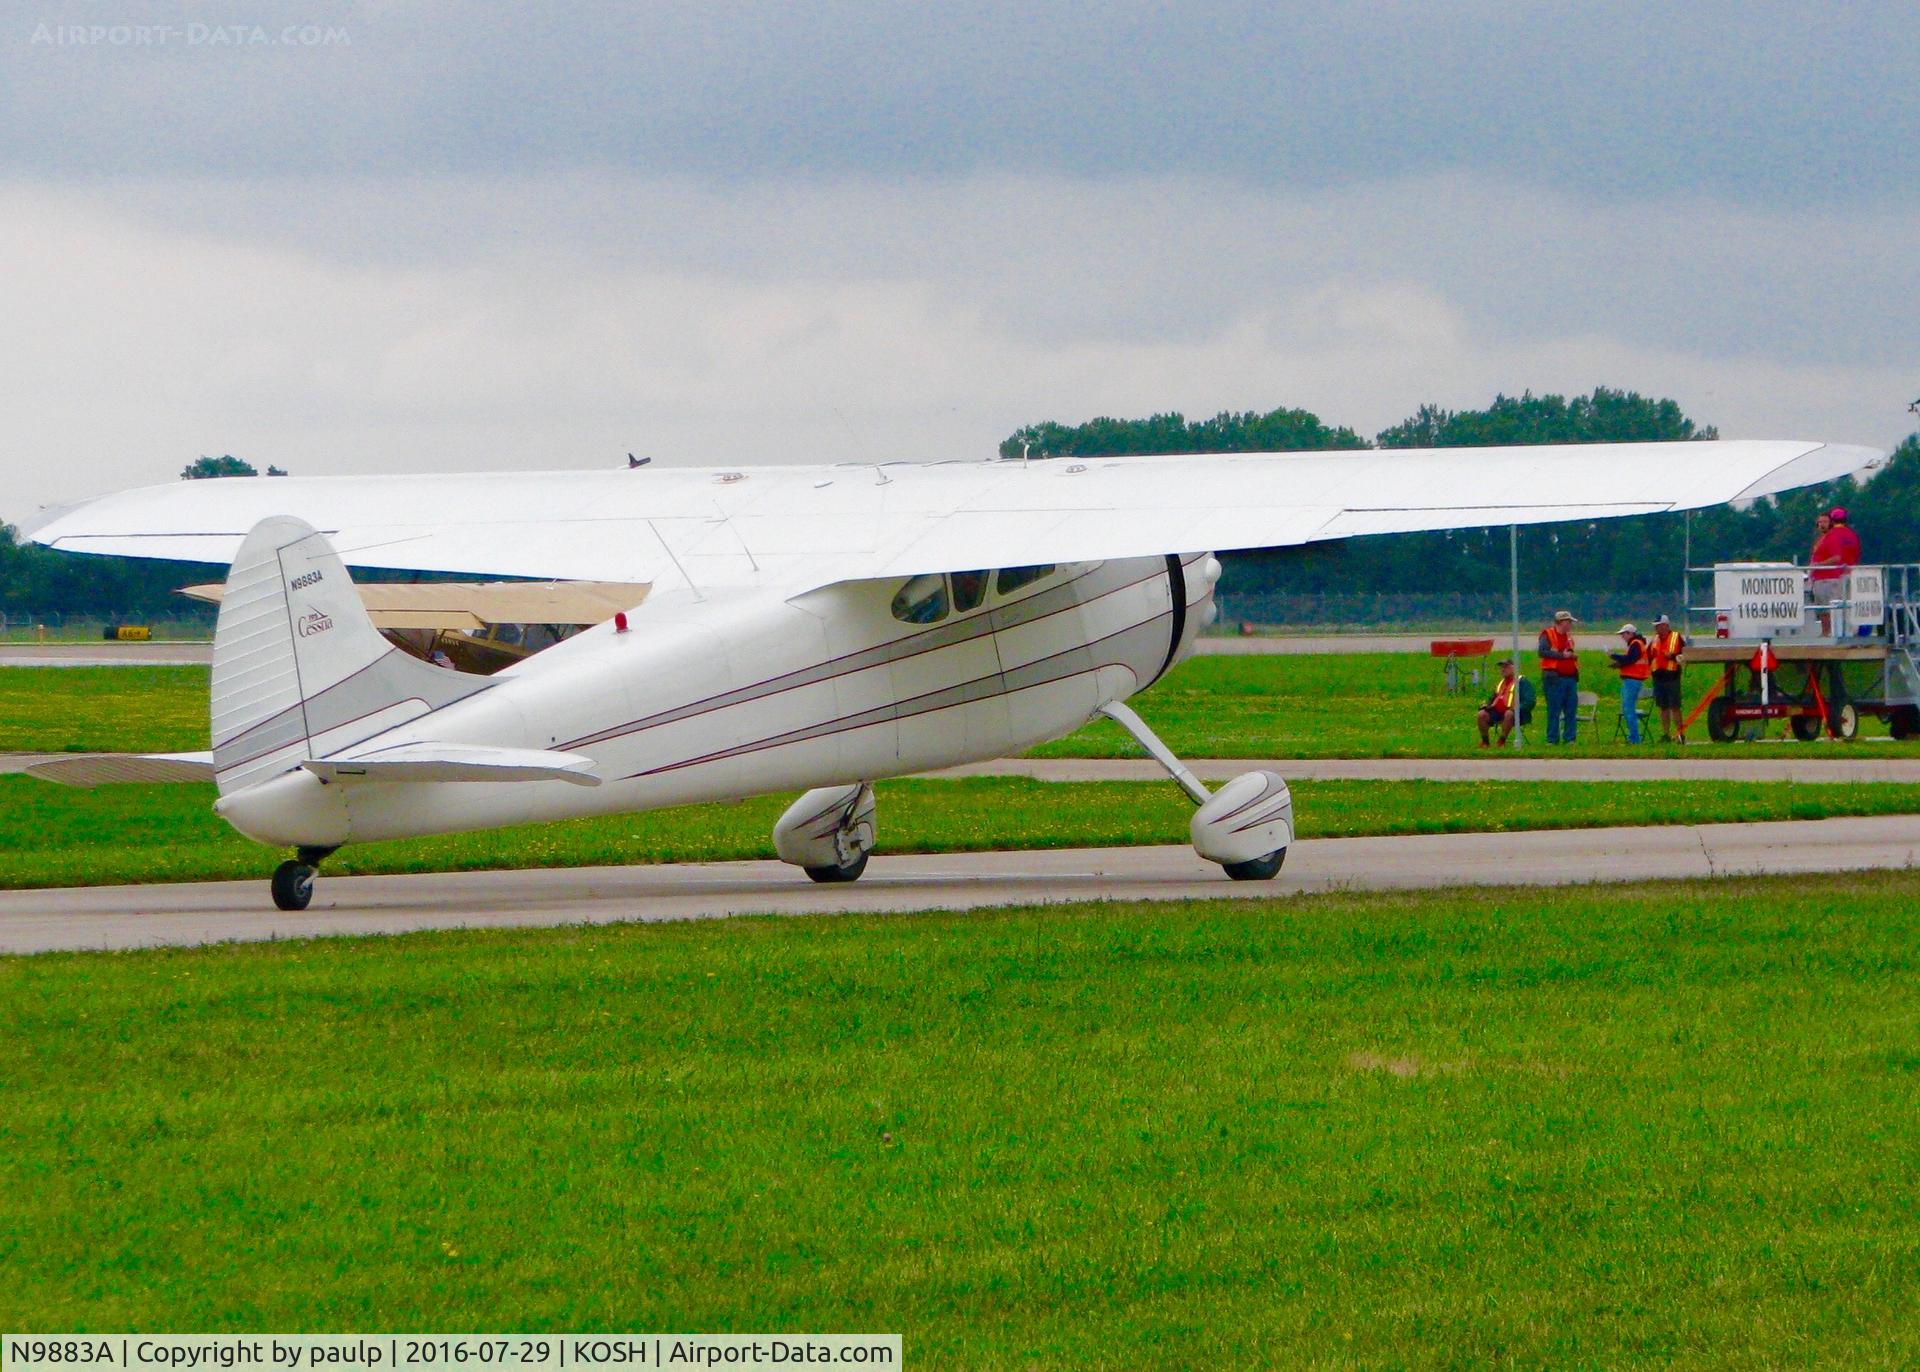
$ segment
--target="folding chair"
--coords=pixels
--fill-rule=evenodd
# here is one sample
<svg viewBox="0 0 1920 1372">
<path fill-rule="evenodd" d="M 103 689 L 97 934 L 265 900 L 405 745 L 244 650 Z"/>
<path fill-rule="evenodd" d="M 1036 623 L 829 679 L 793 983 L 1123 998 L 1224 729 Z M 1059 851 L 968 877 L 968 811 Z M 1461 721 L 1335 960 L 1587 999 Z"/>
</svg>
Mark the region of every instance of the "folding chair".
<svg viewBox="0 0 1920 1372">
<path fill-rule="evenodd" d="M 1635 704 L 1640 736 L 1643 742 L 1647 739 L 1650 714 L 1650 707 L 1644 698 Z M 1616 712 L 1614 719 L 1613 741 L 1619 741 L 1627 736 L 1624 714 Z"/>
</svg>

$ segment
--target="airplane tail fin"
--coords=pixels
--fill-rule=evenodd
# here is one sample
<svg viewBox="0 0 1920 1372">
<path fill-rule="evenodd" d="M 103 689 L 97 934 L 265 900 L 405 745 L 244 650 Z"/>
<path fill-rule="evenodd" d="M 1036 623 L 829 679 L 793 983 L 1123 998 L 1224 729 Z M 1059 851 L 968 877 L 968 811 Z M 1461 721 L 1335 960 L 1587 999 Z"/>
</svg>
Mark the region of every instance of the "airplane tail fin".
<svg viewBox="0 0 1920 1372">
<path fill-rule="evenodd" d="M 297 518 L 278 516 L 259 521 L 243 541 L 229 573 L 215 632 L 210 705 L 215 779 L 223 796 L 369 738 L 490 685 L 489 681 L 425 663 L 390 645 L 374 626 L 341 561 L 324 536 Z"/>
</svg>

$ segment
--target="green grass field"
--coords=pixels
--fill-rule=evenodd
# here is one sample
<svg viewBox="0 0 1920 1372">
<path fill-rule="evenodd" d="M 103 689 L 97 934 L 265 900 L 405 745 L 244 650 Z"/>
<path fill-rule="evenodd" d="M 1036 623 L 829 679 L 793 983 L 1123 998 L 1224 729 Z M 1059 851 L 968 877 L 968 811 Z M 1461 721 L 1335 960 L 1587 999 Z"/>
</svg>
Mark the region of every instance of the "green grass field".
<svg viewBox="0 0 1920 1372">
<path fill-rule="evenodd" d="M 1205 656 L 1185 662 L 1164 680 L 1131 703 L 1176 752 L 1189 757 L 1455 757 L 1479 753 L 1473 717 L 1492 687 L 1449 696 L 1438 661 L 1409 654 Z M 1600 693 L 1597 726 L 1582 727 L 1578 743 L 1553 750 L 1552 756 L 1703 758 L 1756 756 L 1749 745 L 1707 745 L 1703 720 L 1694 727 L 1699 746 L 1644 744 L 1636 750 L 1613 738 L 1619 705 L 1618 680 L 1602 654 L 1583 654 L 1580 685 Z M 1781 757 L 1809 748 L 1821 759 L 1920 757 L 1920 740 L 1891 742 L 1884 720 L 1862 718 L 1859 738 L 1877 740 L 1869 745 L 1793 744 L 1765 748 L 1758 756 Z M 1060 741 L 1035 749 L 1039 757 L 1137 757 L 1142 751 L 1120 727 L 1103 719 Z M 1689 709 L 1714 678 L 1699 667 L 1687 673 L 1684 687 Z M 1530 731 L 1530 754 L 1546 755 L 1543 708 Z M 1774 721 L 1767 737 L 1785 737 L 1786 725 Z"/>
<path fill-rule="evenodd" d="M 1745 821 L 1920 812 L 1920 785 L 1690 782 L 1579 783 L 1378 781 L 1303 781 L 1293 786 L 1300 837 L 1316 837 Z M 211 813 L 212 786 L 110 786 L 82 792 L 18 776 L 0 776 L 0 888 L 259 877 L 281 856 L 238 835 Z M 904 780 L 879 783 L 881 853 L 1186 843 L 1192 807 L 1170 784 L 1141 782 L 1051 783 L 1019 778 L 972 778 L 961 780 Z M 487 832 L 350 846 L 327 860 L 326 872 L 337 874 L 526 868 L 773 857 L 771 829 L 791 795 L 731 804 L 525 826 Z"/>
<path fill-rule="evenodd" d="M 1132 702 L 1177 752 L 1190 757 L 1454 757 L 1478 753 L 1473 715 L 1486 693 L 1448 696 L 1439 665 L 1425 656 L 1378 654 L 1198 658 L 1183 664 L 1164 681 Z M 206 668 L 60 668 L 0 668 L 0 751 L 183 751 L 207 748 Z M 1582 683 L 1602 692 L 1598 726 L 1585 729 L 1579 743 L 1557 755 L 1616 757 L 1630 755 L 1613 737 L 1618 684 L 1599 653 L 1583 664 Z M 1117 726 L 1103 720 L 1035 752 L 1042 757 L 1139 757 L 1141 749 Z M 1784 745 L 1785 755 L 1800 747 L 1815 748 L 1820 758 L 1920 756 L 1920 740 L 1891 743 L 1882 720 L 1866 718 L 1860 735 L 1878 740 L 1870 746 Z M 1689 758 L 1740 756 L 1752 751 L 1738 745 L 1663 748 L 1656 742 L 1631 755 Z M 1706 672 L 1697 668 L 1688 678 L 1689 702 L 1710 682 Z M 1544 752 L 1543 717 L 1533 728 L 1533 752 Z M 1774 723 L 1769 735 L 1782 737 L 1785 725 Z"/>
<path fill-rule="evenodd" d="M 1920 1359 L 1920 875 L 1910 872 L 1556 891 L 1506 890 L 1301 898 L 1288 901 L 468 933 L 0 960 L 0 1323 L 13 1330 L 899 1330 L 913 1367 L 1474 1364 L 1912 1365 Z"/>
<path fill-rule="evenodd" d="M 165 752 L 205 750 L 208 744 L 208 668 L 190 666 L 129 666 L 125 667 L 0 667 L 0 752 L 120 751 Z"/>
</svg>

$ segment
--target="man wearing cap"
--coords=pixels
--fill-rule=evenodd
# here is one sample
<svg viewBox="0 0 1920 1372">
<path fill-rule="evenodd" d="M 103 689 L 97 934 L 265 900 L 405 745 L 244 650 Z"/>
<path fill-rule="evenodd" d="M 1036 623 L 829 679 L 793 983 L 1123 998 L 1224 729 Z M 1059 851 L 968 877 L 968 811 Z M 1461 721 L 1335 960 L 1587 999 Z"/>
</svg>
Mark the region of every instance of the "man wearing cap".
<svg viewBox="0 0 1920 1372">
<path fill-rule="evenodd" d="M 1498 663 L 1500 675 L 1495 683 L 1493 694 L 1476 715 L 1482 749 L 1491 746 L 1490 731 L 1497 727 L 1499 744 L 1505 745 L 1516 721 L 1520 704 L 1518 692 L 1519 682 L 1512 658 L 1505 658 Z"/>
<path fill-rule="evenodd" d="M 1668 616 L 1663 614 L 1655 621 L 1653 637 L 1647 645 L 1654 702 L 1660 713 L 1663 734 L 1661 742 L 1670 742 L 1676 738 L 1684 744 L 1684 725 L 1681 692 L 1681 675 L 1684 665 L 1685 638 L 1672 626 Z"/>
<path fill-rule="evenodd" d="M 1578 659 L 1571 633 L 1572 626 L 1577 622 L 1569 611 L 1563 609 L 1556 612 L 1551 623 L 1540 631 L 1538 648 L 1547 707 L 1547 740 L 1548 744 L 1574 743 L 1577 731 Z"/>
<path fill-rule="evenodd" d="M 1858 537 L 1848 524 L 1848 511 L 1843 507 L 1834 507 L 1816 516 L 1816 539 L 1809 558 L 1810 567 L 1808 599 L 1815 606 L 1827 606 L 1840 598 L 1848 572 L 1859 560 L 1861 549 Z M 1822 609 L 1820 618 L 1822 633 L 1831 633 L 1830 615 Z"/>
<path fill-rule="evenodd" d="M 1638 708 L 1638 701 L 1650 672 L 1650 664 L 1647 641 L 1632 623 L 1625 623 L 1618 632 L 1624 643 L 1624 652 L 1608 654 L 1621 678 L 1621 713 L 1630 746 L 1641 743 Z"/>
</svg>

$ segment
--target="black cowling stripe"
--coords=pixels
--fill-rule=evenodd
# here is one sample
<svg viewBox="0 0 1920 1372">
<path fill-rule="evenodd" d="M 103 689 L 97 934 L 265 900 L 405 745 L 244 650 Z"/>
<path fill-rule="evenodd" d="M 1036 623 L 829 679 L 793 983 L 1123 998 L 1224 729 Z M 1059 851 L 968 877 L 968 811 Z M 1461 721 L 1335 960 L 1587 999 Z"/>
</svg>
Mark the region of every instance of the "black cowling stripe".
<svg viewBox="0 0 1920 1372">
<path fill-rule="evenodd" d="M 1160 669 L 1147 685 L 1152 686 L 1171 668 L 1183 636 L 1187 614 L 1186 583 L 1182 561 L 1178 555 L 1167 555 L 1166 559 L 1171 605 L 1170 635 L 1168 649 Z"/>
</svg>

